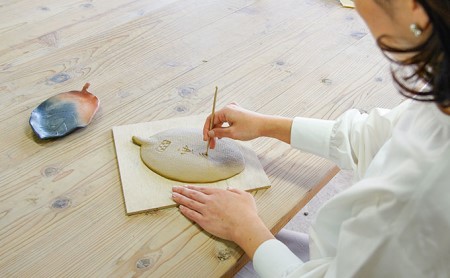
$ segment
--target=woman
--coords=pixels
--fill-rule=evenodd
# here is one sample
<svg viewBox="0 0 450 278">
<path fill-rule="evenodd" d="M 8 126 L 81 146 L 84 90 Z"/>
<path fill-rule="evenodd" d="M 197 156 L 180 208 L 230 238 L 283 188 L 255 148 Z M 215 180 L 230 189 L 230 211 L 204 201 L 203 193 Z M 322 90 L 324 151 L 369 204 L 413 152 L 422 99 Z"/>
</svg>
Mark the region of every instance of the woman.
<svg viewBox="0 0 450 278">
<path fill-rule="evenodd" d="M 263 277 L 277 277 L 281 276 L 306 277 L 450 277 L 450 117 L 450 0 L 355 0 L 356 8 L 369 27 L 379 46 L 396 67 L 393 71 L 394 80 L 403 94 L 412 98 L 392 110 L 376 109 L 366 115 L 354 110 L 347 111 L 336 121 L 299 118 L 291 119 L 264 115 L 248 111 L 232 103 L 216 113 L 213 130 L 209 130 L 209 116 L 205 123 L 204 140 L 211 138 L 211 149 L 216 145 L 215 138 L 228 137 L 241 140 L 249 140 L 261 136 L 273 137 L 288 143 L 295 147 L 332 160 L 342 168 L 354 170 L 358 181 L 350 188 L 334 197 L 322 207 L 310 231 L 310 260 L 300 258 L 273 236 L 258 217 L 252 195 L 237 189 L 222 190 L 191 186 L 173 188 L 173 199 L 180 204 L 180 211 L 207 231 L 219 237 L 236 242 L 252 259 L 257 273 Z M 427 84 L 421 92 L 416 90 L 417 83 Z M 230 127 L 221 128 L 226 121 Z"/>
</svg>

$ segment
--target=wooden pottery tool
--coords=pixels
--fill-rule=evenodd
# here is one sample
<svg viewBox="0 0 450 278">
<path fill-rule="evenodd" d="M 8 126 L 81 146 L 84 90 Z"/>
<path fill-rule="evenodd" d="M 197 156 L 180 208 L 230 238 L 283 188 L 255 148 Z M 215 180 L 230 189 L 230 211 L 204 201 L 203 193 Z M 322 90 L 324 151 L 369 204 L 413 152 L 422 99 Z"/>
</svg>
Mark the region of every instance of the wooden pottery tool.
<svg viewBox="0 0 450 278">
<path fill-rule="evenodd" d="M 218 91 L 218 87 L 216 85 L 215 90 L 215 92 L 214 97 L 212 110 L 210 124 L 210 131 L 213 128 L 214 124 L 214 120 L 215 108 L 217 96 Z M 209 138 L 207 143 L 207 147 L 205 155 L 207 156 L 208 154 L 211 138 Z"/>
</svg>

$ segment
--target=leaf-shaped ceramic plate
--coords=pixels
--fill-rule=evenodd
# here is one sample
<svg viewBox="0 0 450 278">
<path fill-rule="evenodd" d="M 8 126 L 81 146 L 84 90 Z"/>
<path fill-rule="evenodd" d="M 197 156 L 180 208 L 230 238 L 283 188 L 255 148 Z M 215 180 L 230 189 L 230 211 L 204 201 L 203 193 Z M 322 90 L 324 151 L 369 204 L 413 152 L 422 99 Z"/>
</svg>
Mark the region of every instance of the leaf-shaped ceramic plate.
<svg viewBox="0 0 450 278">
<path fill-rule="evenodd" d="M 33 110 L 30 117 L 30 125 L 37 136 L 41 139 L 46 139 L 62 137 L 70 133 L 76 129 L 87 126 L 92 120 L 99 107 L 99 101 L 97 97 L 89 92 L 87 90 L 90 84 L 86 83 L 81 91 L 71 91 L 58 94 L 46 100 Z"/>
</svg>

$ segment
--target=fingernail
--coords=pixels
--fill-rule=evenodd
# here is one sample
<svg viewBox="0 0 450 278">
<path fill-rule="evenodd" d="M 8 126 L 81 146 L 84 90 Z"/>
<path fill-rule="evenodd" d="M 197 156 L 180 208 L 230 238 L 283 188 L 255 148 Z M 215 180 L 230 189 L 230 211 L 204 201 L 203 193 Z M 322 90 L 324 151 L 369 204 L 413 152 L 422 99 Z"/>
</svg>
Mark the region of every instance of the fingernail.
<svg viewBox="0 0 450 278">
<path fill-rule="evenodd" d="M 210 137 L 214 137 L 215 134 L 213 130 L 209 130 L 211 131 L 208 131 L 208 136 Z"/>
</svg>

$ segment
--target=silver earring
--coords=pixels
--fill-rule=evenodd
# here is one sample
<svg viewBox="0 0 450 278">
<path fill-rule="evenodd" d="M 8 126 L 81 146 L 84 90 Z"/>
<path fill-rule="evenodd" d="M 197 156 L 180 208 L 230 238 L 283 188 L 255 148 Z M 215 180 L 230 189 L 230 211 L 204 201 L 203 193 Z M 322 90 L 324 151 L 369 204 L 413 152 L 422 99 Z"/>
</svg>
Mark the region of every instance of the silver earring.
<svg viewBox="0 0 450 278">
<path fill-rule="evenodd" d="M 413 33 L 415 37 L 419 37 L 422 33 L 423 32 L 422 28 L 415 23 L 414 23 L 410 25 L 410 29 L 412 33 Z"/>
</svg>

